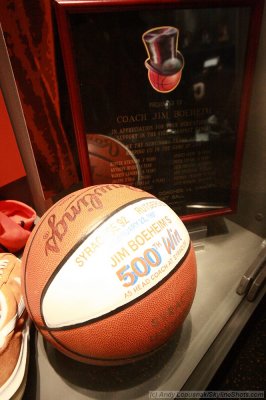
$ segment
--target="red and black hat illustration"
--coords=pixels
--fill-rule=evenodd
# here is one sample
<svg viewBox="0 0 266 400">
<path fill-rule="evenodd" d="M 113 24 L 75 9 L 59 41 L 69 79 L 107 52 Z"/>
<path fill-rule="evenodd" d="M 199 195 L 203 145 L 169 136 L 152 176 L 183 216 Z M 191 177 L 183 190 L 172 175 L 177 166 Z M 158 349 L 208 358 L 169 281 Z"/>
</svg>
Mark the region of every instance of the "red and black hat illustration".
<svg viewBox="0 0 266 400">
<path fill-rule="evenodd" d="M 181 80 L 182 70 L 184 66 L 184 60 L 182 55 L 178 50 L 178 41 L 179 31 L 177 28 L 170 26 L 154 27 L 147 31 L 142 35 L 142 39 L 149 57 L 145 60 L 145 65 L 148 70 L 148 76 L 151 84 L 154 89 L 160 92 L 165 93 L 169 92 L 175 89 Z"/>
</svg>

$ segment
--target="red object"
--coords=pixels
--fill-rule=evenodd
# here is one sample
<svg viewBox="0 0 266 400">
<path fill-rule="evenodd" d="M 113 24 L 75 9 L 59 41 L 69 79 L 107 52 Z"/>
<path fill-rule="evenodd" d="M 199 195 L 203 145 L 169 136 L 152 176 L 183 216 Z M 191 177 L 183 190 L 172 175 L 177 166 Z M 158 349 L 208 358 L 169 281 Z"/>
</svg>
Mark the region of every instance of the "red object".
<svg viewBox="0 0 266 400">
<path fill-rule="evenodd" d="M 176 73 L 172 75 L 163 75 L 151 70 L 148 71 L 148 76 L 151 84 L 154 89 L 162 93 L 165 93 L 173 91 L 178 85 L 181 79 L 182 71 L 183 70 L 181 70 Z"/>
<path fill-rule="evenodd" d="M 7 250 L 12 253 L 14 253 L 22 249 L 25 245 L 29 237 L 31 229 L 36 218 L 36 212 L 30 207 L 24 203 L 13 200 L 4 200 L 0 202 L 0 246 L 3 247 L 3 251 Z"/>
<path fill-rule="evenodd" d="M 25 176 L 25 172 L 24 168 L 18 148 L 13 130 L 3 97 L 2 91 L 0 89 L 0 122 L 1 126 L 0 133 L 0 187 L 4 186 L 21 178 Z"/>
</svg>

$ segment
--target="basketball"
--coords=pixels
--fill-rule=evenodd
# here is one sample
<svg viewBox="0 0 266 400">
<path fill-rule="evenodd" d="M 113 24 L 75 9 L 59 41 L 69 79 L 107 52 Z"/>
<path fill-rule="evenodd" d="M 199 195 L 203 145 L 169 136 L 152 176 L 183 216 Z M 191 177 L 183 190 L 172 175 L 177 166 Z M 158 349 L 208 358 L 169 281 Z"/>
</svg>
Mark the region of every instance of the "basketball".
<svg viewBox="0 0 266 400">
<path fill-rule="evenodd" d="M 155 71 L 150 69 L 149 71 L 148 69 L 148 75 L 150 83 L 155 90 L 162 93 L 167 93 L 172 91 L 177 87 L 180 82 L 182 73 L 182 70 L 179 71 L 172 75 L 163 75 Z"/>
<path fill-rule="evenodd" d="M 111 183 L 118 183 L 136 186 L 139 180 L 140 170 L 138 162 L 131 151 L 124 145 L 116 139 L 100 134 L 92 134 L 86 134 L 92 179 L 92 185 Z"/>
<path fill-rule="evenodd" d="M 22 260 L 22 289 L 27 310 L 38 331 L 57 349 L 74 360 L 97 365 L 121 365 L 141 359 L 151 354 L 165 344 L 181 325 L 190 311 L 196 288 L 196 264 L 195 255 L 187 229 L 171 208 L 151 194 L 133 187 L 117 184 L 106 184 L 93 186 L 79 190 L 68 195 L 57 202 L 43 215 L 34 229 L 26 245 Z"/>
</svg>

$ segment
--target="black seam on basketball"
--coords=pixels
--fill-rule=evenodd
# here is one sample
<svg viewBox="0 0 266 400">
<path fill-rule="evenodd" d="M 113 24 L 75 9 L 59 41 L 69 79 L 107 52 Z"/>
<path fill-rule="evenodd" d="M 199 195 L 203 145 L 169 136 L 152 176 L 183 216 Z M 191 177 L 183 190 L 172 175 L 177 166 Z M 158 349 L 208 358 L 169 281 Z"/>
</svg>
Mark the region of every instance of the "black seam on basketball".
<svg viewBox="0 0 266 400">
<path fill-rule="evenodd" d="M 94 156 L 100 159 L 108 162 L 112 162 L 114 160 L 110 158 L 109 160 L 107 157 L 106 157 L 99 154 L 93 152 L 89 152 L 90 156 Z"/>
<path fill-rule="evenodd" d="M 88 191 L 90 191 L 92 188 L 94 191 L 94 193 L 91 193 L 97 195 L 101 197 L 106 193 L 103 192 L 100 194 L 95 193 L 95 190 L 108 187 L 110 187 L 112 188 L 108 190 L 111 190 L 126 187 L 128 186 L 124 184 L 99 184 L 91 187 L 88 187 L 86 191 L 85 190 L 81 193 L 75 197 L 73 199 L 68 205 L 66 209 L 65 210 L 70 207 L 73 202 L 79 197 Z"/>
<path fill-rule="evenodd" d="M 31 241 L 28 249 L 24 264 L 24 271 L 23 275 L 24 283 L 26 280 L 26 275 L 28 262 L 28 258 L 30 254 L 30 250 L 33 244 L 35 236 L 36 236 L 41 226 L 45 223 L 47 218 L 54 210 L 58 205 L 64 201 L 64 197 L 48 209 L 45 214 L 46 218 L 44 220 L 42 216 L 42 218 L 36 227 L 36 231 L 32 233 Z M 88 191 L 90 191 L 92 187 L 88 187 L 87 190 L 81 189 L 80 188 L 79 193 L 75 194 L 75 191 L 73 194 L 69 194 L 69 196 L 68 201 L 71 195 L 72 200 L 69 204 L 68 202 L 68 207 L 78 198 L 82 195 Z M 31 317 L 31 319 L 34 319 L 33 315 L 34 315 L 29 304 L 27 291 L 25 289 L 25 300 L 27 304 L 27 308 L 29 313 Z M 127 187 L 127 185 L 113 184 L 107 184 L 103 186 Z M 103 185 L 97 185 L 93 186 L 94 190 L 101 187 Z M 144 197 L 146 198 L 150 198 L 155 197 L 151 195 L 150 197 Z M 142 199 L 137 199 L 140 200 Z"/>
<path fill-rule="evenodd" d="M 43 223 L 46 222 L 46 219 L 42 219 L 38 224 L 36 227 L 36 231 L 33 233 L 31 234 L 33 235 L 31 239 L 31 241 L 28 250 L 24 264 L 24 283 L 26 280 L 26 274 L 28 262 L 28 258 L 30 253 L 30 250 L 33 244 L 34 240 L 34 239 Z M 49 208 L 49 210 L 45 213 L 46 217 L 51 214 L 55 207 L 56 208 L 57 207 L 60 201 L 59 201 Z M 28 308 L 28 310 L 31 315 L 31 316 L 33 320 L 33 313 L 32 313 L 30 305 L 29 305 L 27 292 L 25 289 L 25 294 L 26 300 L 25 298 Z M 80 193 L 75 196 L 73 193 L 74 200 L 73 198 L 73 200 L 70 204 L 77 198 L 79 197 L 81 193 Z M 85 190 L 83 193 L 86 192 Z M 90 189 L 89 187 L 88 190 Z M 63 198 L 62 201 L 64 200 Z"/>
<path fill-rule="evenodd" d="M 63 258 L 60 262 L 57 267 L 50 276 L 45 285 L 42 292 L 40 299 L 40 311 L 43 322 L 45 319 L 42 310 L 42 305 L 43 299 L 50 285 L 54 278 L 58 273 L 60 269 L 61 269 L 65 262 L 86 239 L 97 229 L 102 225 L 109 219 L 118 212 L 122 210 L 130 205 L 138 203 L 141 201 L 153 198 L 152 194 L 151 196 L 144 197 L 136 199 L 124 204 L 117 208 L 107 215 L 101 220 L 101 222 L 96 225 L 93 225 L 92 229 L 89 229 L 80 239 L 68 252 Z"/>
<path fill-rule="evenodd" d="M 163 343 L 154 349 L 150 351 L 145 352 L 125 357 L 113 358 L 115 357 L 109 358 L 98 357 L 92 356 L 87 356 L 78 352 L 71 350 L 63 344 L 62 344 L 60 340 L 54 336 L 52 332 L 49 332 L 49 333 L 53 340 L 57 343 L 64 349 L 68 352 L 79 357 L 84 359 L 88 361 L 90 360 L 106 362 L 111 364 L 112 362 L 117 363 L 129 360 L 138 360 L 153 354 L 157 351 L 161 349 L 160 348 L 164 346 L 166 342 Z M 58 351 L 60 350 L 56 348 L 57 352 Z"/>
<path fill-rule="evenodd" d="M 55 328 L 48 327 L 44 325 L 44 326 L 36 325 L 40 328 L 45 331 L 67 331 L 72 329 L 81 327 L 95 323 L 105 319 L 114 315 L 122 311 L 138 302 L 142 299 L 146 297 L 154 291 L 156 290 L 168 280 L 181 266 L 183 262 L 187 257 L 192 245 L 190 240 L 190 242 L 186 252 L 182 258 L 174 268 L 159 282 L 157 284 L 135 299 L 125 304 L 120 306 L 113 310 L 99 317 L 88 320 L 83 322 L 67 326 Z M 43 321 L 44 319 L 42 314 Z"/>
</svg>

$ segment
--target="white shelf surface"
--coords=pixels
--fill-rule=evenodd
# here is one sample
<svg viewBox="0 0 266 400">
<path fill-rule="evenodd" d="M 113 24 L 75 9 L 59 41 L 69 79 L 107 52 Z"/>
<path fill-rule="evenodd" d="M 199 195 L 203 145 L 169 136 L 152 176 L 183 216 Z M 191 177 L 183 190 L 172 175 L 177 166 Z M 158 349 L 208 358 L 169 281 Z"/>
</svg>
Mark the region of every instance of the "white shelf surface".
<svg viewBox="0 0 266 400">
<path fill-rule="evenodd" d="M 214 236 L 202 239 L 200 249 L 196 252 L 198 275 L 198 281 L 195 299 L 190 312 L 182 327 L 175 337 L 164 348 L 150 358 L 129 366 L 117 367 L 97 367 L 76 362 L 64 356 L 56 350 L 38 334 L 36 339 L 37 399 L 49 400 L 64 398 L 73 400 L 90 399 L 114 399 L 118 400 L 149 399 L 149 391 L 162 390 L 168 391 L 189 390 L 204 390 L 212 371 L 216 370 L 245 323 L 255 308 L 257 301 L 250 303 L 235 292 L 241 278 L 261 249 L 264 239 L 228 220 L 224 219 L 228 232 Z M 237 317 L 237 323 L 231 321 Z M 230 330 L 225 328 L 230 325 Z"/>
</svg>

